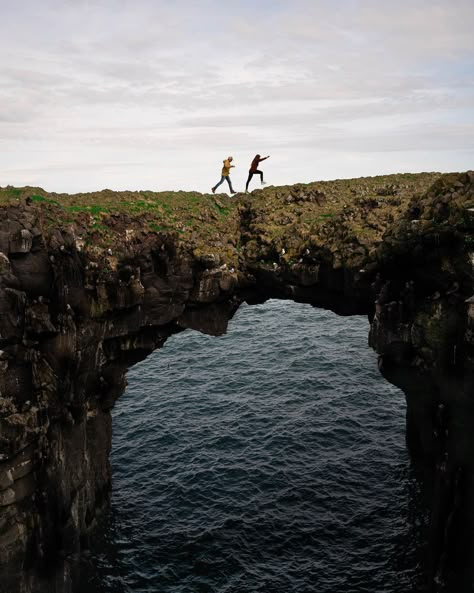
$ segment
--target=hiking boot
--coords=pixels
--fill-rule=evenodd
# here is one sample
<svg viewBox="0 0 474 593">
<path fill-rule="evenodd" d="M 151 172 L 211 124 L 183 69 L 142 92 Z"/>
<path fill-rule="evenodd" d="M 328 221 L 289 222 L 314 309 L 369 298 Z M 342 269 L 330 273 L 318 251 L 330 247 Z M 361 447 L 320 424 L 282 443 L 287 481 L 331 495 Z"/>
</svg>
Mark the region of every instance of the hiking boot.
<svg viewBox="0 0 474 593">
<path fill-rule="evenodd" d="M 216 190 L 214 187 L 212 188 L 211 189 L 211 190 L 214 195 Z"/>
<path fill-rule="evenodd" d="M 265 181 L 261 181 L 261 185 L 265 185 L 267 183 Z"/>
</svg>

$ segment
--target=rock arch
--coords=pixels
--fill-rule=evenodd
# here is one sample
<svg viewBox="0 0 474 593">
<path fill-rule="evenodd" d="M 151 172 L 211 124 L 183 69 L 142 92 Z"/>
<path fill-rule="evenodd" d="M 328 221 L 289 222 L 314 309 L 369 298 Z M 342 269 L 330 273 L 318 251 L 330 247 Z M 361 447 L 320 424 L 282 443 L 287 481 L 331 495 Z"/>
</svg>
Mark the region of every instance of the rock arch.
<svg viewBox="0 0 474 593">
<path fill-rule="evenodd" d="M 422 196 L 416 196 L 370 251 L 349 232 L 350 215 L 343 209 L 331 249 L 306 233 L 304 222 L 296 244 L 291 234 L 284 239 L 292 246 L 282 248 L 277 225 L 273 240 L 264 233 L 275 226 L 270 211 L 263 222 L 253 200 L 242 197 L 237 212 L 242 253 L 236 268 L 214 253 L 206 254 L 171 232 L 161 232 L 130 242 L 130 232 L 116 249 L 87 250 L 72 227 L 45 231 L 43 210 L 29 199 L 8 206 L 0 231 L 0 560 L 1 564 L 34 564 L 59 549 L 67 553 L 79 550 L 101 509 L 108 503 L 111 484 L 109 460 L 111 437 L 110 409 L 124 388 L 127 368 L 161 346 L 173 334 L 189 327 L 212 335 L 221 335 L 241 302 L 257 303 L 270 298 L 284 298 L 329 308 L 340 314 L 367 314 L 371 323 L 369 343 L 380 354 L 380 367 L 385 376 L 404 390 L 408 399 L 407 438 L 412 454 L 424 462 L 433 481 L 430 571 L 431 579 L 457 568 L 453 559 L 461 555 L 463 567 L 468 566 L 473 554 L 474 513 L 473 422 L 474 314 L 470 298 L 474 291 L 471 243 L 473 228 L 469 206 L 474 201 L 473 173 L 441 179 Z M 302 214 L 329 197 L 319 190 L 297 186 L 275 193 Z M 371 197 L 358 205 L 367 218 Z"/>
</svg>

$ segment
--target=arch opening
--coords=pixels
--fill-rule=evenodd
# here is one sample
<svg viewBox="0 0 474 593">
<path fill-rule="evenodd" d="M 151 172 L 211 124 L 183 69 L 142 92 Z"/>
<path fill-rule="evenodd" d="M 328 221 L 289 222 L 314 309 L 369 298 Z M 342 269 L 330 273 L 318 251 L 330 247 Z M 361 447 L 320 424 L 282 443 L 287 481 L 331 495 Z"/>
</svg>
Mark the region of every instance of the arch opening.
<svg viewBox="0 0 474 593">
<path fill-rule="evenodd" d="M 320 591 L 348 590 L 360 586 L 402 592 L 419 578 L 416 567 L 423 515 L 417 482 L 404 445 L 405 407 L 403 394 L 379 375 L 374 352 L 367 346 L 368 320 L 360 316 L 341 318 L 331 312 L 288 301 L 271 300 L 262 305 L 242 306 L 231 321 L 228 333 L 218 339 L 189 331 L 173 336 L 164 347 L 129 371 L 129 388 L 115 406 L 112 460 L 114 479 L 112 506 L 92 550 L 102 558 L 100 570 L 89 564 L 89 582 L 109 582 L 109 591 L 119 591 L 119 580 L 131 583 L 135 590 L 148 591 L 150 581 L 164 591 L 189 590 L 192 586 L 205 590 L 265 591 L 317 586 Z"/>
</svg>

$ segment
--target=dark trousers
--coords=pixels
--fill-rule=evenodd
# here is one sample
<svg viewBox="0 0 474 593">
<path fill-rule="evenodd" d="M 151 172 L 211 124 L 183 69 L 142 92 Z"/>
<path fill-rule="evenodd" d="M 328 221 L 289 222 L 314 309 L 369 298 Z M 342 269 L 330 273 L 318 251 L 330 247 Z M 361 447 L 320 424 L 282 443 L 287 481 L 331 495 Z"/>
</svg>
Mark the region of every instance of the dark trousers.
<svg viewBox="0 0 474 593">
<path fill-rule="evenodd" d="M 254 174 L 256 174 L 260 175 L 261 181 L 262 184 L 263 182 L 263 172 L 259 170 L 254 170 L 256 171 L 249 171 L 249 175 L 246 184 L 246 191 L 248 191 L 248 187 L 251 180 Z"/>
</svg>

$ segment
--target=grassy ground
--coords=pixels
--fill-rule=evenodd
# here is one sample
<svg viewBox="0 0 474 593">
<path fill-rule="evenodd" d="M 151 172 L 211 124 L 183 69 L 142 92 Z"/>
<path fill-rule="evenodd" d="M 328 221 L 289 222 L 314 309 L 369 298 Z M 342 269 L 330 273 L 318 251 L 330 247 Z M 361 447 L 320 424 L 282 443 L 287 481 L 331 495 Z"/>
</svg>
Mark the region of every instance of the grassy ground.
<svg viewBox="0 0 474 593">
<path fill-rule="evenodd" d="M 57 228 L 72 230 L 83 242 L 86 247 L 98 249 L 115 247 L 126 240 L 138 243 L 150 235 L 163 232 L 175 233 L 181 241 L 199 253 L 219 253 L 225 261 L 235 261 L 244 249 L 246 257 L 259 257 L 266 251 L 284 253 L 286 259 L 297 257 L 302 244 L 314 245 L 327 250 L 346 260 L 354 253 L 367 253 L 380 241 L 383 233 L 406 208 L 413 195 L 424 193 L 440 177 L 439 173 L 393 175 L 343 180 L 325 181 L 289 186 L 270 187 L 247 194 L 238 194 L 231 198 L 224 194 L 215 195 L 192 192 L 115 192 L 110 190 L 74 195 L 49 193 L 39 188 L 0 188 L 0 208 L 25 201 L 36 206 L 41 216 L 43 229 L 47 232 Z M 241 216 L 245 222 L 246 230 L 241 234 Z"/>
<path fill-rule="evenodd" d="M 239 227 L 237 201 L 224 196 L 217 196 L 192 192 L 114 192 L 110 190 L 73 195 L 49 193 L 39 188 L 26 187 L 22 188 L 7 187 L 0 190 L 0 207 L 25 201 L 35 205 L 41 213 L 43 228 L 47 232 L 53 229 L 73 229 L 75 236 L 81 237 L 85 244 L 108 248 L 115 246 L 123 239 L 139 241 L 150 235 L 164 232 L 176 234 L 184 243 L 196 248 L 200 246 L 221 251 L 226 250 L 229 236 L 236 236 Z"/>
</svg>

